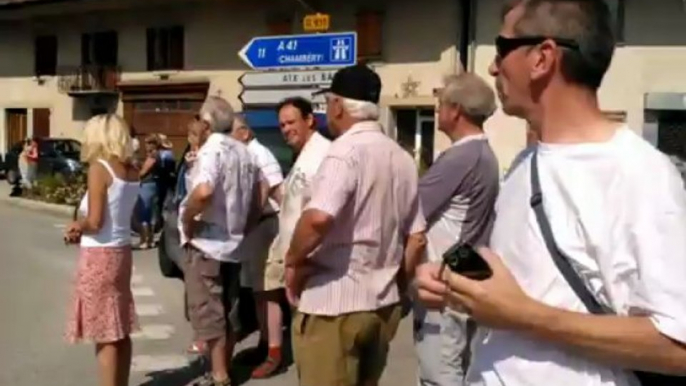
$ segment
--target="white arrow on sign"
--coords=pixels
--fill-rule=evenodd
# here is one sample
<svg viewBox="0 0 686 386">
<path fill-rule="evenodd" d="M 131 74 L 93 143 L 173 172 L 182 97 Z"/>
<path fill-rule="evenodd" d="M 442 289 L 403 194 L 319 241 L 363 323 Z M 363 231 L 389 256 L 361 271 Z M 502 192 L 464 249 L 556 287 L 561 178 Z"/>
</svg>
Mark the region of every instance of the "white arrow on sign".
<svg viewBox="0 0 686 386">
<path fill-rule="evenodd" d="M 305 89 L 252 89 L 244 90 L 239 96 L 239 98 L 244 105 L 275 105 L 279 103 L 284 99 L 292 97 L 302 97 L 309 100 L 313 103 L 324 103 L 325 99 L 323 95 L 317 95 L 316 97 L 312 97 L 312 93 L 321 90 L 318 88 L 309 88 Z"/>
<path fill-rule="evenodd" d="M 282 87 L 313 86 L 321 86 L 330 84 L 336 71 L 334 70 L 321 70 L 319 71 L 290 71 L 268 72 L 248 72 L 243 74 L 239 79 L 240 84 L 246 88 L 269 87 Z"/>
</svg>

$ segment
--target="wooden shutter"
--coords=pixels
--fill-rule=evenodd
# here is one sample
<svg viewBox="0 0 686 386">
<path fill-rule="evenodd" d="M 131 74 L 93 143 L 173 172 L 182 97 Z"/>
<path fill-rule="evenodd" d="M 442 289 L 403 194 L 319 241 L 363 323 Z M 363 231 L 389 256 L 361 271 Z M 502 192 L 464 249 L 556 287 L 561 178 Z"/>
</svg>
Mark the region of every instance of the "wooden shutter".
<svg viewBox="0 0 686 386">
<path fill-rule="evenodd" d="M 147 68 L 148 71 L 153 71 L 157 69 L 157 33 L 156 29 L 152 28 L 147 28 L 146 33 L 146 46 Z"/>
<path fill-rule="evenodd" d="M 169 48 L 170 48 L 169 55 L 170 55 L 169 62 L 169 66 L 171 69 L 182 70 L 184 67 L 184 55 L 185 41 L 184 26 L 175 26 L 170 29 Z"/>
<path fill-rule="evenodd" d="M 293 30 L 293 24 L 291 18 L 281 18 L 277 19 L 271 20 L 267 22 L 268 32 L 269 35 L 287 35 L 292 34 Z"/>
<path fill-rule="evenodd" d="M 50 135 L 50 109 L 46 108 L 37 108 L 33 110 L 33 137 L 44 138 L 48 138 Z"/>
<path fill-rule="evenodd" d="M 376 59 L 381 58 L 382 54 L 383 17 L 383 13 L 379 11 L 363 10 L 356 15 L 356 30 L 358 37 L 358 57 L 362 59 Z"/>
</svg>

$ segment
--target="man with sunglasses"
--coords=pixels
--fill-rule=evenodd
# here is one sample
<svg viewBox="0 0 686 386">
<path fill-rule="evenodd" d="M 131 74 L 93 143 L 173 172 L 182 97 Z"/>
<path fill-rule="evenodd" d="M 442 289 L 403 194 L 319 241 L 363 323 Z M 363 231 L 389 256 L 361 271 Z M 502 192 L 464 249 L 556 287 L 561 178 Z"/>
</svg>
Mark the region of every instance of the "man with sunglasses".
<svg viewBox="0 0 686 386">
<path fill-rule="evenodd" d="M 503 25 L 496 44 L 498 54 L 491 68 L 505 113 L 526 119 L 540 142 L 511 168 L 496 204 L 496 220 L 488 249 L 478 249 L 493 271 L 489 279 L 477 281 L 455 274 L 445 274 L 447 286 L 436 267 L 419 266 L 418 279 L 422 300 L 439 308 L 446 304 L 471 314 L 480 326 L 473 343 L 473 356 L 467 379 L 470 385 L 588 385 L 682 385 L 684 380 L 649 381 L 639 371 L 667 374 L 686 374 L 686 193 L 677 171 L 670 161 L 626 126 L 605 119 L 599 107 L 597 91 L 610 64 L 615 45 L 608 7 L 603 0 L 511 0 L 503 13 Z"/>
</svg>

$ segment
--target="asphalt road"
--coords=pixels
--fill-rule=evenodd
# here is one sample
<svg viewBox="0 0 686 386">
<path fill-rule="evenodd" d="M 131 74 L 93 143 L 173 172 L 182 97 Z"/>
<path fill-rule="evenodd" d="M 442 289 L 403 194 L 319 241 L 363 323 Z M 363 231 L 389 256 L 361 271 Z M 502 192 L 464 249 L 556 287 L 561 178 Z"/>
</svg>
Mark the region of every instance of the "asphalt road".
<svg viewBox="0 0 686 386">
<path fill-rule="evenodd" d="M 33 385 L 69 386 L 97 384 L 96 364 L 92 345 L 68 345 L 63 339 L 77 250 L 62 243 L 61 236 L 64 220 L 44 214 L 8 206 L 0 202 L 0 343 L 0 385 L 26 386 Z M 180 281 L 162 278 L 157 267 L 156 252 L 135 252 L 134 263 L 133 289 L 142 331 L 134 336 L 134 355 L 131 385 L 159 386 L 183 386 L 202 372 L 202 366 L 198 359 L 187 356 L 184 351 L 191 338 L 190 329 L 183 316 L 182 285 Z M 393 346 L 387 370 L 382 381 L 383 386 L 416 385 L 416 364 L 411 342 L 412 336 L 410 319 L 405 319 Z M 242 383 L 251 386 L 297 386 L 297 378 L 292 365 L 287 372 L 265 381 L 247 380 L 248 369 L 242 369 Z M 252 336 L 241 344 L 238 350 L 253 345 L 256 337 Z"/>
</svg>

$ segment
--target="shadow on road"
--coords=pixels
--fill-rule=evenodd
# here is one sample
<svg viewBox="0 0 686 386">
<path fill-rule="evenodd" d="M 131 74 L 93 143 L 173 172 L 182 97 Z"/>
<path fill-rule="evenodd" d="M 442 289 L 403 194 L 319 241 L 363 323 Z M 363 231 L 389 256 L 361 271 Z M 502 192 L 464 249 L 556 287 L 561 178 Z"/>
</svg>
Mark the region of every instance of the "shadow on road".
<svg viewBox="0 0 686 386">
<path fill-rule="evenodd" d="M 186 367 L 168 370 L 151 372 L 146 374 L 149 379 L 138 386 L 191 386 L 201 379 L 210 369 L 208 360 L 204 357 L 199 356 Z M 232 370 L 232 385 L 242 385 L 250 381 L 252 373 L 256 366 L 248 364 L 246 359 L 250 354 L 253 348 L 246 348 L 239 352 L 234 356 Z M 290 334 L 286 333 L 284 337 L 283 363 L 280 371 L 273 376 L 287 372 L 289 367 L 293 364 L 293 359 L 291 345 Z"/>
</svg>

